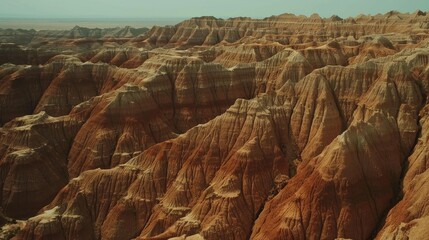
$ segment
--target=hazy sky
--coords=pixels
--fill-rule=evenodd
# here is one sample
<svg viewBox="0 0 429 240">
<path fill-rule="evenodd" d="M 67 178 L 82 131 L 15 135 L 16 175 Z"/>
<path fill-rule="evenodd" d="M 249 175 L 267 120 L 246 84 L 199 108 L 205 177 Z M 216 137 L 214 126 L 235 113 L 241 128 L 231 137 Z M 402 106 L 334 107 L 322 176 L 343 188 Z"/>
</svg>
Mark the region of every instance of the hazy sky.
<svg viewBox="0 0 429 240">
<path fill-rule="evenodd" d="M 309 15 L 315 12 L 319 13 L 323 17 L 328 17 L 334 14 L 344 17 L 355 16 L 361 13 L 369 14 L 382 13 L 392 10 L 397 10 L 403 12 L 414 12 L 417 8 L 425 11 L 429 11 L 429 0 L 149 0 L 56 0 L 0 0 L 0 18 L 18 17 L 33 18 L 170 18 L 200 16 L 210 15 L 223 18 L 237 16 L 266 17 L 288 12 L 289 13 Z"/>
</svg>

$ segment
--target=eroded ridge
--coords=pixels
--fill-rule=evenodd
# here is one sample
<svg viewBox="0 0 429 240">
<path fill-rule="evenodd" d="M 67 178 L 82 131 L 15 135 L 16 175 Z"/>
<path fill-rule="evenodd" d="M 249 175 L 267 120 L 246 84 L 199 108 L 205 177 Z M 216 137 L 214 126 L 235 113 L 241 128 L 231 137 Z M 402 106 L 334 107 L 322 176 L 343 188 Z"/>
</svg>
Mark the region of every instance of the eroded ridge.
<svg viewBox="0 0 429 240">
<path fill-rule="evenodd" d="M 210 17 L 193 18 L 172 26 L 137 29 L 130 28 L 97 30 L 75 27 L 70 31 L 40 32 L 21 30 L 0 30 L 0 37 L 0 111 L 0 166 L 1 234 L 21 239 L 334 239 L 423 239 L 428 228 L 426 205 L 427 99 L 429 88 L 429 14 L 419 11 L 411 14 L 392 13 L 343 19 L 335 16 L 323 19 L 316 15 L 308 17 L 285 14 L 263 19 L 235 18 L 223 20 Z"/>
</svg>

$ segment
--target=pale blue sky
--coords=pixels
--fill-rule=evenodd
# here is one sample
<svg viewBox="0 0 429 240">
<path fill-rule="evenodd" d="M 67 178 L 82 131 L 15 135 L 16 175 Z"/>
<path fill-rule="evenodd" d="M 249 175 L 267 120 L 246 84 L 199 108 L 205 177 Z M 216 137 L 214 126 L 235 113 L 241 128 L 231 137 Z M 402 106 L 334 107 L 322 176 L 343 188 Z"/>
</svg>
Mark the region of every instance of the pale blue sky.
<svg viewBox="0 0 429 240">
<path fill-rule="evenodd" d="M 101 0 L 68 0 L 64 1 L 58 0 L 0 0 L 0 18 L 7 18 L 12 17 L 23 18 L 177 18 L 209 15 L 223 18 L 237 16 L 262 17 L 266 17 L 283 13 L 289 13 L 309 15 L 316 12 L 323 17 L 328 17 L 334 14 L 344 17 L 355 16 L 361 13 L 369 14 L 382 13 L 392 10 L 397 10 L 403 12 L 413 12 L 417 9 L 425 11 L 429 11 L 429 0 L 213 0 Z"/>
</svg>

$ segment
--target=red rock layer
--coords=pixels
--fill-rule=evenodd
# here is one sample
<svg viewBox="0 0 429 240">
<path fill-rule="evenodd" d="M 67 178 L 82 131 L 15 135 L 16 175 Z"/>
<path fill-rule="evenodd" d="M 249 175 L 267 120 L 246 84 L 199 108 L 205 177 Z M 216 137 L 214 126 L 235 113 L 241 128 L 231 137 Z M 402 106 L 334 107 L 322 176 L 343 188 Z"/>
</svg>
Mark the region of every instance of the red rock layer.
<svg viewBox="0 0 429 240">
<path fill-rule="evenodd" d="M 249 98 L 253 96 L 254 77 L 242 69 L 228 70 L 217 64 L 206 63 L 198 59 L 164 55 L 155 55 L 138 69 L 132 70 L 113 67 L 103 64 L 82 63 L 76 58 L 65 56 L 57 56 L 44 66 L 23 67 L 14 65 L 4 65 L 3 98 L 1 115 L 5 121 L 16 116 L 45 112 L 55 116 L 67 114 L 80 116 L 82 120 L 76 127 L 76 132 L 70 135 L 62 155 L 54 158 L 67 166 L 68 174 L 64 174 L 63 164 L 59 171 L 62 180 L 42 194 L 38 203 L 33 203 L 28 197 L 32 190 L 20 186 L 19 191 L 23 193 L 10 200 L 6 199 L 7 192 L 2 205 L 8 215 L 16 217 L 28 216 L 52 199 L 52 195 L 68 181 L 68 175 L 75 177 L 85 170 L 97 168 L 109 168 L 125 162 L 154 144 L 175 137 L 177 132 L 185 131 L 199 123 L 206 122 L 224 111 L 237 98 Z M 19 168 L 8 169 L 9 164 L 15 160 L 9 160 L 11 152 L 5 151 L 2 155 L 4 171 L 4 180 L 8 176 L 25 174 Z M 36 130 L 28 128 L 26 134 L 31 137 L 45 134 L 50 138 L 61 138 L 61 134 L 52 136 L 51 127 Z M 4 140 L 3 144 L 11 149 L 20 148 L 33 148 L 32 142 L 15 143 Z M 36 179 L 31 183 L 42 192 L 46 183 Z M 10 201 L 21 204 L 30 200 L 29 207 L 16 208 Z M 14 132 L 13 128 L 5 124 L 4 131 Z M 5 184 L 3 191 L 10 191 Z M 31 161 L 31 157 L 21 162 Z M 28 90 L 17 91 L 24 88 Z M 63 118 L 59 119 L 61 125 Z"/>
<path fill-rule="evenodd" d="M 370 16 L 361 15 L 355 18 L 342 19 L 336 16 L 323 19 L 316 15 L 309 17 L 287 14 L 261 19 L 241 18 L 219 19 L 212 17 L 208 17 L 192 18 L 174 26 L 162 27 L 153 27 L 142 39 L 145 43 L 153 46 L 172 45 L 179 45 L 183 47 L 187 47 L 197 45 L 214 45 L 218 43 L 232 43 L 246 37 L 264 38 L 278 42 L 282 44 L 300 44 L 312 42 L 324 42 L 332 38 L 352 36 L 356 39 L 366 35 L 374 34 L 395 33 L 404 33 L 412 35 L 414 39 L 426 38 L 428 33 L 427 21 L 428 17 L 426 13 L 403 14 L 393 11 L 383 15 L 379 14 L 374 16 Z"/>
<path fill-rule="evenodd" d="M 421 110 L 429 93 L 429 63 L 427 14 L 423 12 L 408 14 L 390 12 L 384 15 L 361 16 L 344 20 L 335 15 L 325 20 L 316 15 L 305 17 L 286 14 L 259 20 L 237 18 L 225 20 L 208 17 L 190 19 L 175 26 L 152 28 L 147 34 L 131 39 L 135 34 L 131 29 L 115 32 L 112 38 L 99 38 L 105 33 L 79 28 L 73 29 L 69 35 L 40 33 L 26 46 L 0 46 L 0 54 L 19 53 L 13 63 L 33 64 L 26 51 L 40 51 L 52 57 L 38 59 L 33 66 L 6 64 L 0 66 L 0 198 L 4 214 L 17 218 L 30 217 L 15 239 L 332 239 L 341 238 L 364 239 L 372 238 L 387 239 L 422 238 L 427 231 L 425 157 L 427 106 Z M 56 44 L 61 54 L 46 51 Z"/>
<path fill-rule="evenodd" d="M 403 182 L 403 195 L 401 200 L 390 210 L 386 220 L 376 238 L 377 239 L 422 239 L 426 238 L 428 231 L 428 213 L 427 209 L 428 197 L 428 165 L 427 161 L 428 151 L 427 147 L 428 135 L 428 111 L 427 105 L 421 112 L 422 119 L 420 121 L 422 128 L 422 132 L 421 136 L 418 140 L 413 152 L 406 162 L 406 173 Z"/>
<path fill-rule="evenodd" d="M 255 216 L 258 210 L 271 189 L 270 183 L 277 176 L 278 180 L 289 174 L 287 155 L 294 156 L 293 152 L 288 153 L 282 152 L 282 147 L 290 144 L 287 136 L 274 131 L 281 129 L 280 123 L 286 118 L 290 117 L 290 111 L 282 107 L 283 101 L 266 97 L 258 101 L 239 100 L 225 114 L 206 124 L 198 126 L 175 139 L 153 146 L 136 158 L 125 164 L 111 170 L 102 171 L 98 170 L 88 171 L 63 190 L 52 205 L 58 205 L 62 203 L 79 201 L 79 189 L 87 188 L 89 192 L 95 187 L 99 193 L 109 193 L 91 197 L 82 192 L 82 197 L 98 206 L 96 212 L 88 212 L 96 220 L 91 231 L 108 238 L 126 238 L 142 234 L 142 236 L 152 236 L 160 234 L 176 221 L 191 211 L 193 206 L 198 213 L 204 204 L 196 205 L 198 201 L 203 201 L 208 194 L 214 197 L 220 205 L 247 200 L 248 207 L 247 214 Z M 115 227 L 119 216 L 129 216 L 124 223 L 130 230 L 125 232 Z M 247 221 L 239 235 L 249 232 L 249 219 Z M 219 178 L 225 176 L 225 171 L 237 174 L 218 182 Z M 100 184 L 98 179 L 92 179 L 96 175 L 106 180 L 106 184 Z M 115 186 L 113 195 L 104 187 Z M 73 207 L 69 208 L 64 205 L 65 215 L 69 211 L 75 211 Z M 86 211 L 88 205 L 82 205 L 81 211 Z M 213 221 L 213 228 L 219 225 L 218 221 Z M 64 234 L 74 234 L 75 228 Z M 237 159 L 244 156 L 248 156 L 249 160 Z M 105 204 L 100 205 L 99 199 L 104 199 Z M 224 216 L 234 219 L 241 216 Z M 188 230 L 179 230 L 184 233 L 196 230 Z M 183 223 L 192 226 L 193 221 Z M 247 188 L 246 192 L 241 192 L 242 187 Z M 286 92 L 294 91 L 290 87 Z M 242 169 L 248 169 L 243 174 Z M 233 225 L 223 225 L 224 228 Z M 208 152 L 208 146 L 212 146 Z M 168 232 L 163 234 L 172 235 Z M 195 217 L 204 218 L 199 215 Z"/>
<path fill-rule="evenodd" d="M 126 84 L 116 91 L 95 98 L 88 102 L 83 103 L 74 108 L 72 113 L 90 112 L 90 116 L 80 129 L 74 140 L 68 155 L 68 171 L 71 177 L 76 177 L 82 172 L 89 169 L 100 168 L 110 168 L 119 164 L 127 162 L 132 157 L 137 155 L 148 147 L 156 143 L 175 137 L 172 128 L 168 126 L 168 121 L 161 112 L 148 91 L 139 87 Z"/>
<path fill-rule="evenodd" d="M 368 239 L 373 235 L 384 215 L 393 204 L 397 195 L 404 159 L 412 149 L 418 130 L 417 122 L 419 109 L 422 101 L 421 93 L 413 76 L 403 65 L 422 57 L 415 53 L 409 53 L 404 56 L 398 55 L 395 61 L 390 63 L 387 58 L 382 60 L 384 64 L 382 73 L 365 94 L 361 97 L 353 116 L 353 121 L 346 131 L 337 137 L 318 156 L 303 163 L 298 170 L 297 174 L 281 192 L 267 204 L 253 227 L 252 238 L 257 239 L 269 239 L 277 237 L 285 239 L 326 239 L 337 238 Z"/>
<path fill-rule="evenodd" d="M 54 197 L 59 190 L 68 182 L 67 163 L 67 156 L 69 149 L 79 127 L 83 124 L 83 120 L 78 117 L 61 117 L 55 118 L 51 117 L 44 112 L 40 112 L 39 114 L 17 118 L 10 122 L 0 129 L 0 140 L 2 144 L 0 147 L 0 182 L 1 192 L 0 197 L 4 214 L 18 218 L 24 218 L 36 214 L 38 210 Z"/>
<path fill-rule="evenodd" d="M 373 73 L 377 68 L 365 68 L 373 77 L 368 88 L 363 89 L 355 106 L 351 123 L 343 126 L 344 120 L 336 103 L 339 94 L 346 89 L 351 89 L 353 85 L 345 86 L 340 90 L 334 86 L 350 76 L 342 73 L 359 72 L 363 70 L 354 66 L 329 69 L 332 75 L 322 75 L 323 71 L 312 73 L 297 83 L 289 82 L 274 95 L 270 94 L 251 101 L 238 100 L 227 112 L 206 124 L 195 127 L 177 138 L 151 147 L 140 155 L 124 164 L 110 170 L 95 170 L 86 172 L 67 186 L 46 209 L 56 208 L 57 217 L 47 221 L 31 220 L 21 237 L 35 236 L 37 227 L 52 234 L 71 236 L 95 232 L 95 238 L 122 239 L 139 236 L 143 239 L 150 238 L 168 238 L 183 235 L 210 239 L 227 238 L 298 238 L 334 238 L 338 237 L 364 239 L 372 236 L 378 224 L 391 206 L 397 194 L 404 158 L 410 150 L 408 139 L 415 139 L 417 132 L 417 113 L 422 99 L 415 80 L 409 71 L 400 67 L 407 63 L 419 60 L 423 65 L 429 53 L 424 51 L 412 51 L 382 60 L 374 60 L 371 64 L 380 65 L 377 75 Z M 264 206 L 264 202 L 287 182 L 286 187 Z M 76 219 L 88 219 L 94 219 L 91 226 Z M 300 159 L 304 160 L 294 177 L 295 168 Z M 340 134 L 346 125 L 348 129 Z M 403 115 L 409 117 L 404 122 Z"/>
</svg>

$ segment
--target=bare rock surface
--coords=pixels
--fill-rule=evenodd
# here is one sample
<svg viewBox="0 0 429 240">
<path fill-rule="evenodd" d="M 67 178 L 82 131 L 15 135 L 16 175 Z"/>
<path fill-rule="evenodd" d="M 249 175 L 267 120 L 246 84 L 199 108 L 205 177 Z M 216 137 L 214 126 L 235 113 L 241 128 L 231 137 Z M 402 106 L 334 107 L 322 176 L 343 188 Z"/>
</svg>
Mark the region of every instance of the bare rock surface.
<svg viewBox="0 0 429 240">
<path fill-rule="evenodd" d="M 366 15 L 343 19 L 337 16 L 322 18 L 315 13 L 309 17 L 284 14 L 263 19 L 198 17 L 186 20 L 174 26 L 156 26 L 151 29 L 118 28 L 112 29 L 91 29 L 80 27 L 62 31 L 0 30 L 0 167 L 0 236 L 17 239 L 381 239 L 424 239 L 428 233 L 428 165 L 427 161 L 429 74 L 429 16 L 426 12 L 402 13 L 392 11 L 386 14 Z"/>
</svg>

